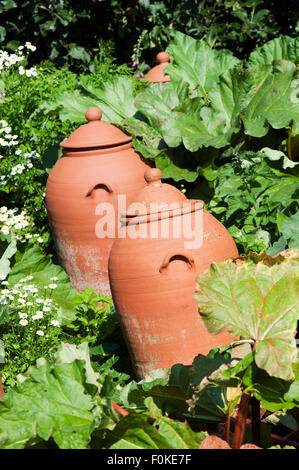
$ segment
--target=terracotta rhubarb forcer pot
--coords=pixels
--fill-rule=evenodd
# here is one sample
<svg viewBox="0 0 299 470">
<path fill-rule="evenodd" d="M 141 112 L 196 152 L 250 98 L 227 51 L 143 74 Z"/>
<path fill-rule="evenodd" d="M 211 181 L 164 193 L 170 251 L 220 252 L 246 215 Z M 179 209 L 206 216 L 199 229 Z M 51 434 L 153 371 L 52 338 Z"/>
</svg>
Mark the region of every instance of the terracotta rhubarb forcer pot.
<svg viewBox="0 0 299 470">
<path fill-rule="evenodd" d="M 127 204 L 132 196 L 136 191 L 144 186 L 144 172 L 148 167 L 134 150 L 131 145 L 131 138 L 114 126 L 101 120 L 102 113 L 97 107 L 90 107 L 85 114 L 88 123 L 80 127 L 71 134 L 69 138 L 60 144 L 63 148 L 63 155 L 56 163 L 49 175 L 46 187 L 46 204 L 48 216 L 61 265 L 69 276 L 73 287 L 78 291 L 82 291 L 88 286 L 93 287 L 96 293 L 110 294 L 108 271 L 108 257 L 115 236 L 117 236 L 118 210 L 119 194 L 122 198 L 122 204 Z M 99 226 L 104 217 L 108 220 L 106 228 L 109 233 L 103 235 L 103 231 Z M 105 212 L 104 202 L 110 207 Z"/>
<path fill-rule="evenodd" d="M 164 82 L 169 82 L 171 78 L 167 75 L 163 75 L 163 72 L 165 68 L 169 63 L 170 59 L 170 55 L 166 52 L 159 52 L 156 57 L 159 64 L 155 66 L 145 75 L 145 79 L 148 80 L 153 83 Z"/>
<path fill-rule="evenodd" d="M 109 271 L 111 290 L 119 321 L 137 376 L 142 379 L 152 370 L 160 368 L 168 368 L 177 363 L 189 365 L 199 353 L 206 354 L 214 347 L 230 343 L 234 339 L 227 331 L 214 336 L 207 331 L 198 312 L 198 308 L 194 295 L 196 288 L 196 277 L 209 268 L 212 262 L 218 262 L 237 257 L 238 251 L 232 238 L 222 224 L 203 208 L 203 201 L 188 200 L 181 192 L 171 185 L 161 183 L 161 171 L 157 169 L 146 170 L 145 177 L 148 185 L 134 196 L 135 205 L 131 205 L 122 219 L 124 224 L 122 236 L 115 240 L 109 256 Z M 178 207 L 172 211 L 168 209 L 170 204 Z"/>
</svg>

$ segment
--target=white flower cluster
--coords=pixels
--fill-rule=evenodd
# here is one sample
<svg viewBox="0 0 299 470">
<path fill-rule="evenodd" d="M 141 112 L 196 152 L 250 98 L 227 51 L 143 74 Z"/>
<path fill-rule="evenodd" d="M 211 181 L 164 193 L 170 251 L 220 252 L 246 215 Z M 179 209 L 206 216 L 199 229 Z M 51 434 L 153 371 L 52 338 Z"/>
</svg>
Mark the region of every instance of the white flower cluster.
<svg viewBox="0 0 299 470">
<path fill-rule="evenodd" d="M 11 288 L 2 288 L 0 295 L 0 305 L 9 305 L 15 307 L 18 311 L 18 324 L 23 327 L 29 325 L 29 329 L 38 336 L 44 336 L 44 330 L 46 330 L 48 326 L 59 326 L 59 322 L 53 317 L 57 316 L 58 305 L 50 298 L 41 297 L 41 293 L 35 284 L 30 284 L 27 282 L 33 280 L 33 276 L 30 275 L 25 278 L 23 278 Z M 3 280 L 1 283 L 4 287 L 8 285 L 8 281 Z M 53 290 L 56 284 L 52 284 L 43 287 L 48 289 L 51 285 Z M 50 278 L 50 280 L 57 280 L 56 276 L 55 278 Z"/>
<path fill-rule="evenodd" d="M 38 75 L 37 70 L 35 67 L 31 67 L 30 69 L 24 69 L 23 65 L 19 66 L 19 73 L 20 75 L 24 75 L 24 74 L 28 77 L 32 77 L 32 76 L 36 77 Z"/>
<path fill-rule="evenodd" d="M 12 167 L 9 174 L 7 175 L 0 175 L 0 185 L 5 185 L 9 182 L 8 181 L 14 179 L 11 177 L 13 177 L 26 171 L 30 170 L 35 165 L 31 162 L 35 159 L 39 159 L 40 155 L 34 150 L 29 153 L 27 152 L 22 155 L 22 150 L 19 149 L 15 151 L 15 155 L 17 155 L 17 156 L 21 155 L 23 158 L 24 163 L 20 164 L 18 164 Z M 0 139 L 0 147 L 3 143 L 1 137 Z M 0 125 L 2 122 L 6 123 L 6 121 L 0 121 Z M 0 155 L 0 159 L 3 158 L 3 155 Z M 15 138 L 19 137 L 17 136 L 11 136 Z M 1 132 L 1 127 L 0 129 L 0 134 Z M 8 145 L 7 142 L 5 145 Z M 9 145 L 12 145 L 11 142 Z M 9 129 L 11 128 L 6 128 Z"/>
<path fill-rule="evenodd" d="M 11 131 L 12 131 L 11 127 L 9 127 L 7 121 L 3 120 L 0 120 L 0 146 L 6 147 L 9 146 L 15 146 L 19 144 L 18 140 L 18 135 L 12 135 Z"/>
<path fill-rule="evenodd" d="M 24 54 L 27 48 L 27 53 L 30 51 L 35 51 L 37 46 L 32 45 L 31 42 L 26 42 L 24 46 L 19 46 L 17 53 L 10 54 L 6 51 L 0 49 L 0 74 L 5 68 L 9 68 L 17 64 L 17 63 L 24 62 L 26 58 Z M 28 77 L 37 76 L 37 71 L 35 67 L 31 67 L 31 68 L 26 70 L 23 65 L 19 65 L 19 74 L 21 75 L 25 74 Z"/>
<path fill-rule="evenodd" d="M 26 42 L 24 46 L 20 46 L 19 45 L 18 50 L 21 51 L 25 48 L 29 50 L 34 51 L 36 50 L 36 46 L 32 45 L 32 43 L 30 42 Z"/>
<path fill-rule="evenodd" d="M 8 68 L 24 60 L 25 58 L 20 50 L 17 54 L 10 54 L 6 51 L 0 50 L 0 74 L 3 69 Z"/>
<path fill-rule="evenodd" d="M 43 240 L 39 233 L 33 234 L 28 231 L 34 229 L 30 221 L 30 217 L 27 215 L 25 210 L 21 211 L 21 213 L 17 215 L 18 209 L 16 208 L 12 209 L 8 209 L 5 205 L 0 208 L 0 232 L 6 235 L 12 232 L 16 234 L 16 238 L 22 242 L 24 242 L 28 239 L 33 238 L 33 240 L 43 244 Z"/>
</svg>

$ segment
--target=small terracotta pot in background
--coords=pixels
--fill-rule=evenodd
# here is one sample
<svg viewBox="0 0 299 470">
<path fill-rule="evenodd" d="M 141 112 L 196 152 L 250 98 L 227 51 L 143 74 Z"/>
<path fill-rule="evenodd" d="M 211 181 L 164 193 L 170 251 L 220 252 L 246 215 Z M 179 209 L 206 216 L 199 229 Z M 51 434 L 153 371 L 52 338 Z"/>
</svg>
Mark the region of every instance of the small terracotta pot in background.
<svg viewBox="0 0 299 470">
<path fill-rule="evenodd" d="M 156 57 L 159 64 L 155 66 L 145 75 L 145 79 L 148 80 L 153 83 L 164 82 L 169 82 L 171 78 L 167 75 L 163 75 L 163 72 L 165 68 L 169 63 L 170 59 L 170 55 L 166 52 L 159 52 Z"/>
<path fill-rule="evenodd" d="M 101 121 L 102 113 L 97 107 L 90 107 L 86 113 L 87 124 L 81 126 L 70 135 L 68 139 L 60 144 L 63 148 L 63 155 L 56 163 L 49 175 L 46 187 L 46 205 L 50 224 L 60 262 L 62 266 L 71 279 L 72 286 L 78 291 L 82 291 L 88 286 L 93 287 L 96 293 L 110 295 L 110 290 L 108 274 L 108 259 L 114 236 L 98 238 L 96 234 L 96 226 L 102 215 L 96 213 L 100 203 L 112 204 L 115 209 L 115 219 L 112 224 L 117 228 L 118 220 L 118 195 L 123 195 L 129 200 L 137 190 L 144 186 L 144 172 L 148 167 L 134 150 L 131 145 L 131 138 L 116 127 L 106 122 Z"/>
<path fill-rule="evenodd" d="M 222 224 L 203 208 L 203 201 L 189 201 L 181 192 L 171 185 L 160 183 L 161 171 L 157 169 L 149 169 L 145 174 L 148 185 L 134 196 L 134 203 L 143 204 L 146 208 L 145 214 L 137 214 L 129 208 L 123 218 L 124 224 L 124 237 L 115 240 L 110 253 L 109 266 L 110 286 L 119 321 L 137 376 L 143 378 L 154 369 L 169 367 L 177 363 L 190 364 L 199 353 L 206 354 L 214 347 L 230 343 L 234 338 L 227 332 L 212 336 L 206 329 L 198 312 L 198 307 L 194 295 L 196 288 L 196 277 L 210 267 L 211 263 L 237 257 L 239 252 L 231 236 Z M 174 225 L 179 222 L 188 224 L 188 216 L 193 228 L 195 218 L 202 214 L 203 224 L 203 245 L 198 249 L 185 249 L 189 233 L 180 237 L 172 236 Z M 162 237 L 160 229 L 162 222 L 167 216 L 167 212 L 150 210 L 153 202 L 167 204 L 178 203 L 180 207 L 189 202 L 187 210 L 169 215 L 169 238 Z M 146 229 L 155 236 L 144 238 L 132 238 L 133 227 Z"/>
</svg>

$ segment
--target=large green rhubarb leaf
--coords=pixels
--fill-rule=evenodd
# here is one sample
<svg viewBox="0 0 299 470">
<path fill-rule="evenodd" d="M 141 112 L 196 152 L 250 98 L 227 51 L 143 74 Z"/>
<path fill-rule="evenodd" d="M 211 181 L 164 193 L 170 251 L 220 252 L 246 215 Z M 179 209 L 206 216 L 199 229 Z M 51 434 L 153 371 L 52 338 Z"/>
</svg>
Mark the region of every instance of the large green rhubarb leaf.
<svg viewBox="0 0 299 470">
<path fill-rule="evenodd" d="M 59 118 L 63 121 L 68 120 L 75 123 L 86 123 L 85 114 L 88 108 L 97 105 L 97 103 L 93 96 L 89 96 L 83 95 L 79 90 L 75 90 L 71 92 L 66 91 L 61 94 L 57 96 L 55 103 L 59 109 Z M 51 111 L 51 104 L 49 109 Z"/>
<path fill-rule="evenodd" d="M 172 58 L 171 63 L 165 68 L 165 73 L 170 76 L 172 81 L 185 82 L 189 84 L 191 89 L 197 88 L 199 93 L 203 96 L 214 87 L 220 74 L 226 70 L 237 65 L 240 61 L 227 50 L 218 51 L 209 47 L 204 41 L 198 40 L 179 32 L 176 32 L 173 42 L 171 42 L 167 49 Z"/>
<path fill-rule="evenodd" d="M 150 85 L 146 90 L 138 94 L 135 100 L 135 105 L 138 110 L 142 112 L 142 114 L 148 118 L 152 126 L 159 129 L 159 128 L 163 122 L 168 119 L 173 109 L 175 108 L 188 97 L 188 85 L 183 82 L 170 82 L 168 83 L 158 83 Z"/>
<path fill-rule="evenodd" d="M 296 77 L 296 67 L 292 62 L 284 60 L 280 61 L 274 61 L 273 67 L 273 71 L 268 70 L 264 80 L 256 89 L 256 93 L 251 100 L 242 116 L 246 134 L 257 137 L 261 137 L 267 134 L 270 125 L 276 129 L 283 128 L 292 123 L 294 133 L 299 132 L 299 100 L 298 96 L 299 90 L 299 81 Z M 263 70 L 267 71 L 267 66 L 263 66 Z"/>
<path fill-rule="evenodd" d="M 194 152 L 202 147 L 212 147 L 219 148 L 223 147 L 229 143 L 232 134 L 238 130 L 230 128 L 223 113 L 215 111 L 214 109 L 204 106 L 200 97 L 187 101 L 181 106 L 174 110 L 162 126 L 162 132 L 165 142 L 171 147 L 178 147 L 182 142 L 187 150 Z"/>
<path fill-rule="evenodd" d="M 0 448 L 22 448 L 42 440 L 47 441 L 52 437 L 60 448 L 86 448 L 88 444 L 94 425 L 94 418 L 92 410 L 96 407 L 96 399 L 89 394 L 90 386 L 87 387 L 84 369 L 84 361 L 76 361 L 71 363 L 58 365 L 54 367 L 43 361 L 31 370 L 25 381 L 11 389 L 0 402 Z"/>
<path fill-rule="evenodd" d="M 103 83 L 100 87 L 96 88 L 90 85 L 84 85 L 84 90 L 88 92 L 90 96 L 94 98 L 95 102 L 94 106 L 98 106 L 103 112 L 103 120 L 119 124 L 122 120 L 135 114 L 136 110 L 134 103 L 135 92 L 134 87 L 134 82 L 132 78 L 124 76 L 113 76 L 110 80 Z"/>
<path fill-rule="evenodd" d="M 239 260 L 212 264 L 211 268 L 198 278 L 196 298 L 198 303 L 200 313 L 209 331 L 215 334 L 227 329 L 233 334 L 252 341 L 254 345 L 256 365 L 269 374 L 285 380 L 294 380 L 292 365 L 296 361 L 297 351 L 295 338 L 299 313 L 299 306 L 298 289 L 299 285 L 298 268 L 298 250 L 288 250 L 285 254 L 272 258 L 264 253 L 260 255 L 252 254 Z"/>
<path fill-rule="evenodd" d="M 249 57 L 248 62 L 250 65 L 263 64 L 271 64 L 274 60 L 281 59 L 287 60 L 298 64 L 299 54 L 299 39 L 283 35 L 266 43 L 252 52 Z"/>
</svg>

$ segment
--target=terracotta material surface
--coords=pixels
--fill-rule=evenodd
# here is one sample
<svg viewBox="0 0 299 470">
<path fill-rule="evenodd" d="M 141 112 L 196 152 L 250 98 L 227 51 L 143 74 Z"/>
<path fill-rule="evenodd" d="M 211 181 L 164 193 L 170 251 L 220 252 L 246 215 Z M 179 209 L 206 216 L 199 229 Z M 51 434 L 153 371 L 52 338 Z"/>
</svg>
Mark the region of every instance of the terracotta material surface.
<svg viewBox="0 0 299 470">
<path fill-rule="evenodd" d="M 145 79 L 146 79 L 153 83 L 162 82 L 169 82 L 171 78 L 167 75 L 163 75 L 163 72 L 165 68 L 169 63 L 170 59 L 170 55 L 166 52 L 159 52 L 156 57 L 159 64 L 155 66 L 145 75 Z"/>
<path fill-rule="evenodd" d="M 161 171 L 156 169 L 150 169 L 145 174 L 148 185 L 134 196 L 134 202 L 143 203 L 145 208 L 134 218 L 134 207 L 130 207 L 122 219 L 124 224 L 123 230 L 127 236 L 115 240 L 109 257 L 109 271 L 111 291 L 124 337 L 137 375 L 142 378 L 152 370 L 171 366 L 177 363 L 190 364 L 199 353 L 207 354 L 211 348 L 230 343 L 233 338 L 226 331 L 216 336 L 208 333 L 198 312 L 197 304 L 194 295 L 197 276 L 210 267 L 211 263 L 237 257 L 238 253 L 235 243 L 223 225 L 204 209 L 202 201 L 191 201 L 191 228 L 198 210 L 202 210 L 203 222 L 203 245 L 196 249 L 186 249 L 185 242 L 189 233 L 178 238 L 173 235 L 174 223 L 190 221 L 190 211 L 180 215 L 167 216 L 167 211 L 150 211 L 150 201 L 160 204 L 177 202 L 181 205 L 189 201 L 182 193 L 172 186 L 160 183 Z M 133 228 L 147 230 L 147 235 L 152 232 L 156 237 L 131 238 Z M 168 217 L 169 237 L 161 236 L 161 224 Z"/>
<path fill-rule="evenodd" d="M 100 239 L 96 235 L 96 226 L 104 215 L 110 221 L 113 217 L 116 228 L 118 223 L 118 195 L 126 196 L 128 202 L 135 192 L 144 186 L 144 172 L 148 167 L 141 159 L 131 146 L 131 138 L 114 126 L 101 120 L 102 113 L 98 108 L 92 107 L 87 110 L 86 114 L 87 124 L 83 125 L 73 132 L 68 139 L 61 143 L 63 150 L 63 155 L 56 163 L 49 175 L 46 187 L 46 204 L 48 216 L 61 265 L 70 277 L 73 287 L 80 292 L 88 286 L 94 287 L 95 292 L 110 296 L 110 290 L 108 272 L 108 259 L 113 240 L 113 234 Z M 115 209 L 115 214 L 109 212 L 100 214 L 99 203 L 111 203 Z"/>
<path fill-rule="evenodd" d="M 214 435 L 208 435 L 203 441 L 200 446 L 199 449 L 231 449 L 231 448 L 228 443 L 224 440 Z"/>
</svg>

